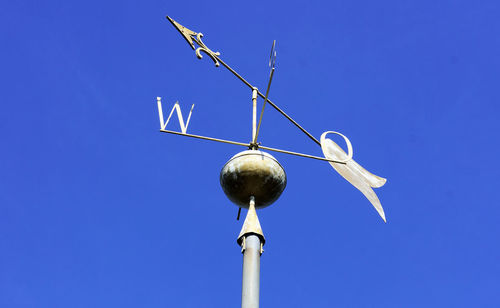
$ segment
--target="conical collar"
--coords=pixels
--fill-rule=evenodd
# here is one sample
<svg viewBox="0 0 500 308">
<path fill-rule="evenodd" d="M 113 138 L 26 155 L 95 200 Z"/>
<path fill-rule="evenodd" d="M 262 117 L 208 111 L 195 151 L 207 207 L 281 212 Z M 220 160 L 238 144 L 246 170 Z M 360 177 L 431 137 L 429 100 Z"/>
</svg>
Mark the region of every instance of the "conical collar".
<svg viewBox="0 0 500 308">
<path fill-rule="evenodd" d="M 262 244 L 266 243 L 265 242 L 265 238 L 258 218 L 255 207 L 255 201 L 253 197 L 251 197 L 249 208 L 243 225 L 237 240 L 237 243 L 241 246 L 244 237 L 251 234 L 256 235 L 261 239 Z"/>
</svg>

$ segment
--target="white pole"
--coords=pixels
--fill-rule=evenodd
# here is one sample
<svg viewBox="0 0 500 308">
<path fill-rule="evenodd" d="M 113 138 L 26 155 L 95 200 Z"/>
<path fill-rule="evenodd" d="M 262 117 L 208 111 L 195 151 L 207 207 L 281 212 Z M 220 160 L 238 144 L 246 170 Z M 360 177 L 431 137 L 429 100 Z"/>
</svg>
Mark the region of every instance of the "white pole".
<svg viewBox="0 0 500 308">
<path fill-rule="evenodd" d="M 249 235 L 245 237 L 245 248 L 243 258 L 243 269 L 242 292 L 242 308 L 258 308 L 259 306 L 260 273 L 260 257 L 261 243 L 259 237 L 255 235 Z"/>
<path fill-rule="evenodd" d="M 243 258 L 242 294 L 242 308 L 259 308 L 260 275 L 260 257 L 262 253 L 262 247 L 265 240 L 256 214 L 254 197 L 252 195 L 250 203 L 249 209 L 241 232 L 237 242 L 242 246 Z"/>
</svg>

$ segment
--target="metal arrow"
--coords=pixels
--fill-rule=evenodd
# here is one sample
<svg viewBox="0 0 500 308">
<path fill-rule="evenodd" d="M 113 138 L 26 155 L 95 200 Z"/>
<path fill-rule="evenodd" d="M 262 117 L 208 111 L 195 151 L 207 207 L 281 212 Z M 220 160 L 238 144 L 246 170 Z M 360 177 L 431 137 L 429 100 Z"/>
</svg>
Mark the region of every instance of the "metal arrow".
<svg viewBox="0 0 500 308">
<path fill-rule="evenodd" d="M 231 72 L 246 85 L 252 90 L 256 88 L 246 80 L 227 64 L 219 58 L 220 54 L 219 52 L 214 52 L 205 45 L 202 40 L 203 34 L 195 32 L 183 26 L 168 16 L 166 17 L 172 24 L 181 34 L 192 48 L 199 59 L 203 58 L 201 52 L 206 54 L 214 61 L 216 68 L 221 64 Z M 257 90 L 258 95 L 265 100 L 264 104 L 267 102 L 275 109 L 291 122 L 297 127 L 312 140 L 321 147 L 321 142 L 317 139 L 294 120 L 274 103 L 270 100 L 264 94 Z M 199 47 L 196 49 L 194 43 L 196 43 Z"/>
</svg>

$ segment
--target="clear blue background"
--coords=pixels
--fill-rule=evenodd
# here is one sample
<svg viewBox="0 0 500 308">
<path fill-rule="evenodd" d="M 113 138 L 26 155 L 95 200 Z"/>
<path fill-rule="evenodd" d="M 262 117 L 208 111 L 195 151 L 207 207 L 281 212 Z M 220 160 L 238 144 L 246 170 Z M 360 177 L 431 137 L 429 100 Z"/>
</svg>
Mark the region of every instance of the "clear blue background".
<svg viewBox="0 0 500 308">
<path fill-rule="evenodd" d="M 275 205 L 258 212 L 267 240 L 262 260 L 261 307 L 500 307 L 499 147 L 500 5 L 497 1 L 395 1 L 268 2 L 214 1 L 4 1 L 0 7 L 0 149 L 0 307 L 239 307 L 242 257 L 235 241 L 243 221 L 235 221 L 237 208 L 225 198 L 218 181 L 220 169 L 231 156 L 245 148 L 161 134 L 155 98 L 161 95 L 166 113 L 178 99 L 185 115 L 193 102 L 195 106 L 188 132 L 246 142 L 250 140 L 251 92 L 223 68 L 215 68 L 208 56 L 200 60 L 165 18 L 166 13 L 191 30 L 204 33 L 204 42 L 256 86 L 264 90 L 267 83 L 269 50 L 273 39 L 277 40 L 277 69 L 269 97 L 318 138 L 324 130 L 340 130 L 353 142 L 355 159 L 370 171 L 389 180 L 378 192 L 389 221 L 385 225 L 365 197 L 323 162 L 275 154 L 288 173 L 288 187 Z M 266 108 L 261 136 L 262 144 L 321 156 L 320 148 L 271 108 Z M 167 128 L 179 130 L 176 117 Z"/>
</svg>

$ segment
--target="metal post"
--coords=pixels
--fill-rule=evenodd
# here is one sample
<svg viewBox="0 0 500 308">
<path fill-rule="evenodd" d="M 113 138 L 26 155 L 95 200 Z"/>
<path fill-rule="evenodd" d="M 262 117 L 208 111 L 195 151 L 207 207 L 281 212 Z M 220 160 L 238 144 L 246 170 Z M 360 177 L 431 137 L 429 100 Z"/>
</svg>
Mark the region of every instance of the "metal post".
<svg viewBox="0 0 500 308">
<path fill-rule="evenodd" d="M 238 243 L 242 246 L 243 260 L 242 295 L 242 308 L 259 308 L 260 273 L 260 257 L 263 251 L 262 247 L 265 241 L 255 209 L 255 200 L 252 195 L 250 202 L 250 204 L 246 218 L 238 239 Z"/>
<path fill-rule="evenodd" d="M 254 87 L 252 93 L 253 112 L 252 113 L 253 118 L 252 119 L 252 142 L 254 142 L 256 138 L 257 124 L 257 101 L 258 89 Z"/>
<path fill-rule="evenodd" d="M 242 308 L 259 308 L 260 269 L 260 257 L 261 243 L 259 237 L 255 235 L 249 235 L 245 237 L 245 248 L 243 258 L 243 269 L 242 292 Z"/>
</svg>

